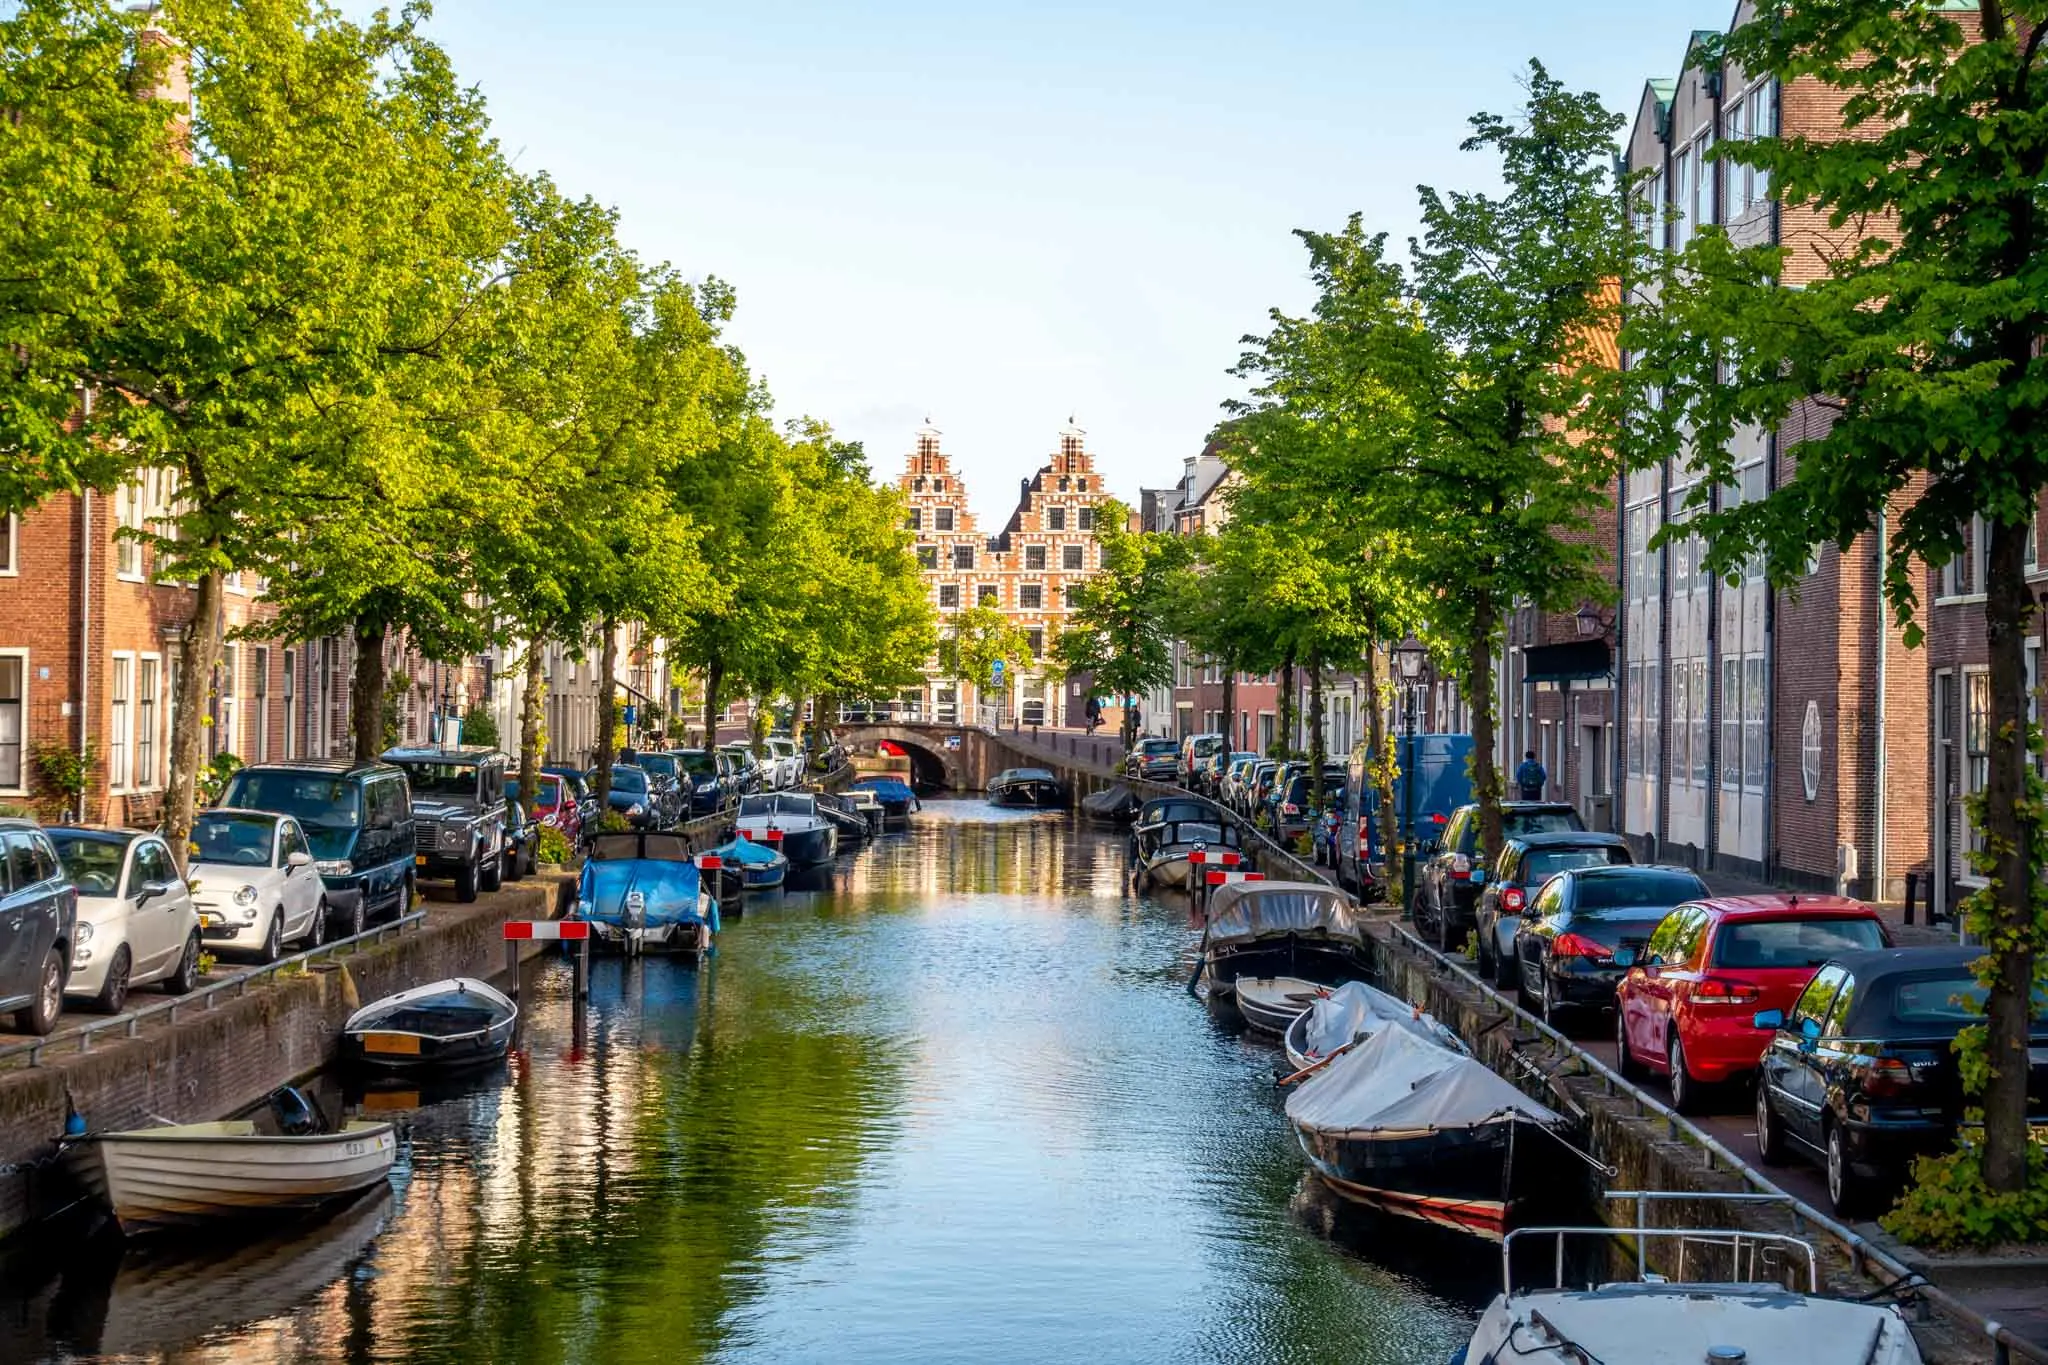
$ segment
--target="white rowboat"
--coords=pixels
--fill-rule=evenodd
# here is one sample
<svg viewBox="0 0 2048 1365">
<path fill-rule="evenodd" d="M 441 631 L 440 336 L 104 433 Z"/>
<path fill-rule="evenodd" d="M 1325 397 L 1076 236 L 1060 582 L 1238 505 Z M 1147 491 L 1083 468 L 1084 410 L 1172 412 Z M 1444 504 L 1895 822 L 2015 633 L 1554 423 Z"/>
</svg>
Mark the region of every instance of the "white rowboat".
<svg viewBox="0 0 2048 1365">
<path fill-rule="evenodd" d="M 263 1134 L 247 1119 L 101 1134 L 74 1150 L 73 1159 L 87 1190 L 106 1201 L 122 1231 L 128 1235 L 243 1217 L 301 1212 L 359 1193 L 385 1179 L 397 1154 L 392 1123 L 352 1121 L 337 1132 L 304 1136 Z"/>
</svg>

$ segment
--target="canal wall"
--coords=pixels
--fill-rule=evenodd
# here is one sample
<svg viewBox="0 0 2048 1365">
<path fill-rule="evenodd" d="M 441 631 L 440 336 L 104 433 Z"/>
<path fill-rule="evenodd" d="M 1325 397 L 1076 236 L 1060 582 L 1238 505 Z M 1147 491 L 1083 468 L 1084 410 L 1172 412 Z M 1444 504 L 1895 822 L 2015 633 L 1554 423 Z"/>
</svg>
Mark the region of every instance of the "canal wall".
<svg viewBox="0 0 2048 1365">
<path fill-rule="evenodd" d="M 509 919 L 557 918 L 574 894 L 573 878 L 545 874 L 463 905 L 431 902 L 422 925 L 249 984 L 245 992 L 224 991 L 138 1023 L 133 1038 L 111 1030 L 93 1037 L 88 1051 L 60 1037 L 34 1066 L 19 1061 L 0 1073 L 0 1239 L 60 1210 L 71 1199 L 71 1186 L 55 1159 L 55 1141 L 73 1112 L 95 1131 L 217 1120 L 259 1103 L 269 1093 L 334 1061 L 341 1025 L 361 1003 L 448 976 L 500 976 L 507 960 L 501 925 Z M 138 992 L 137 1008 L 155 1002 Z"/>
</svg>

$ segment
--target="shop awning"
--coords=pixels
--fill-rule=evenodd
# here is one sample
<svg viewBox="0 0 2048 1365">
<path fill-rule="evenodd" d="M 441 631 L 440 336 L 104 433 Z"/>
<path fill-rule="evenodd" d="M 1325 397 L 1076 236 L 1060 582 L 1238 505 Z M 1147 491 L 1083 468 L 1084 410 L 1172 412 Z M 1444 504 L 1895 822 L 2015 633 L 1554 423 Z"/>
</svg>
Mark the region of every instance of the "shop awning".
<svg viewBox="0 0 2048 1365">
<path fill-rule="evenodd" d="M 1605 639 L 1596 639 L 1530 647 L 1524 650 L 1525 683 L 1531 685 L 1547 683 L 1552 684 L 1610 679 L 1612 671 L 1611 648 Z"/>
</svg>

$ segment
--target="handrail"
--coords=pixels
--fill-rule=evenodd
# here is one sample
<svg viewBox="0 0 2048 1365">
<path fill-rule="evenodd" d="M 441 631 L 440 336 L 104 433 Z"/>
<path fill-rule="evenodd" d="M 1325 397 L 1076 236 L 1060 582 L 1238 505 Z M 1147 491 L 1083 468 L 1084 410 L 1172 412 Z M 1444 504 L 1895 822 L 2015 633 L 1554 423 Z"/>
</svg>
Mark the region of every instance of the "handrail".
<svg viewBox="0 0 2048 1365">
<path fill-rule="evenodd" d="M 267 964 L 258 965 L 209 984 L 186 995 L 55 1032 L 48 1036 L 0 1047 L 0 1061 L 27 1054 L 30 1067 L 41 1067 L 44 1051 L 76 1040 L 79 1053 L 90 1052 L 95 1036 L 119 1028 L 129 1039 L 138 1036 L 142 1022 L 164 1014 L 174 1023 L 179 1008 L 213 1009 L 216 996 L 230 989 L 243 996 L 252 983 L 285 970 L 304 965 L 319 957 L 331 956 L 350 945 L 379 942 L 425 920 L 426 912 L 423 908 L 358 934 L 338 939 Z"/>
<path fill-rule="evenodd" d="M 1564 1250 L 1566 1237 L 1596 1237 L 1610 1240 L 1626 1236 L 1637 1238 L 1638 1277 L 1647 1280 L 1645 1239 L 1678 1238 L 1680 1262 L 1679 1281 L 1684 1282 L 1683 1260 L 1686 1242 L 1700 1240 L 1732 1248 L 1736 1273 L 1741 1273 L 1741 1259 L 1745 1244 L 1750 1244 L 1749 1270 L 1753 1277 L 1758 1253 L 1772 1246 L 1802 1250 L 1807 1261 L 1808 1293 L 1819 1293 L 1820 1281 L 1817 1251 L 1811 1242 L 1788 1233 L 1769 1231 L 1758 1232 L 1737 1228 L 1649 1228 L 1640 1225 L 1627 1228 L 1552 1225 L 1521 1227 L 1507 1231 L 1502 1244 L 1503 1294 L 1515 1294 L 1512 1254 L 1515 1239 L 1551 1236 L 1555 1245 L 1554 1288 L 1564 1287 Z"/>
</svg>

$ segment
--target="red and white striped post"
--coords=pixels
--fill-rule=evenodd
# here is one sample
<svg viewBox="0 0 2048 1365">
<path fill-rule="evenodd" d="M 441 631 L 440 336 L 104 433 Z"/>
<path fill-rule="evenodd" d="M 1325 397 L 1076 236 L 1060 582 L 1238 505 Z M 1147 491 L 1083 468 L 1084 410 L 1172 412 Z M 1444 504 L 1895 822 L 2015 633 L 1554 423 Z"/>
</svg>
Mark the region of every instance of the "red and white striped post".
<svg viewBox="0 0 2048 1365">
<path fill-rule="evenodd" d="M 519 995 L 519 954 L 522 943 L 557 941 L 578 943 L 579 947 L 575 960 L 573 996 L 577 1002 L 587 999 L 591 926 L 587 921 L 576 919 L 535 921 L 507 921 L 501 926 L 506 946 L 508 974 L 511 980 L 510 995 Z"/>
<path fill-rule="evenodd" d="M 1210 882 L 1208 878 L 1214 875 L 1214 869 L 1235 867 L 1242 862 L 1242 856 L 1238 851 L 1226 848 L 1200 848 L 1189 852 L 1188 859 L 1191 869 L 1197 870 L 1197 875 L 1193 878 L 1192 897 L 1199 903 L 1202 913 L 1206 916 Z"/>
</svg>

